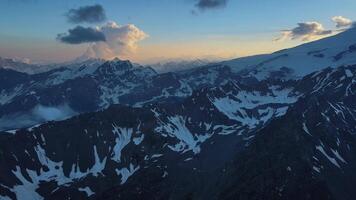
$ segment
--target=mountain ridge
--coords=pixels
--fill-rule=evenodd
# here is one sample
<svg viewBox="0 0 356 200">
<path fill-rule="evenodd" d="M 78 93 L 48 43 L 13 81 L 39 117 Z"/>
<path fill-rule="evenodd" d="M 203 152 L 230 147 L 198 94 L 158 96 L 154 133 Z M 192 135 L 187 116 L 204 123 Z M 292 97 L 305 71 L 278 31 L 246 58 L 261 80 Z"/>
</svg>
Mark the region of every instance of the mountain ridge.
<svg viewBox="0 0 356 200">
<path fill-rule="evenodd" d="M 62 122 L 50 122 L 38 127 L 20 130 L 15 134 L 0 134 L 0 152 L 5 153 L 0 161 L 0 165 L 6 172 L 0 174 L 2 191 L 0 195 L 19 198 L 23 188 L 27 188 L 28 196 L 37 195 L 53 199 L 73 198 L 86 199 L 88 194 L 93 199 L 140 199 L 144 198 L 173 199 L 191 198 L 198 199 L 203 196 L 212 199 L 242 199 L 246 197 L 253 199 L 279 199 L 292 198 L 300 190 L 305 192 L 295 198 L 307 199 L 309 195 L 316 198 L 353 199 L 342 194 L 341 186 L 349 187 L 355 182 L 352 177 L 340 176 L 341 170 L 350 173 L 355 166 L 355 130 L 349 128 L 356 122 L 355 113 L 354 93 L 356 89 L 355 78 L 355 66 L 342 66 L 338 68 L 327 68 L 320 72 L 313 73 L 298 81 L 263 81 L 255 85 L 247 85 L 237 82 L 229 82 L 220 87 L 207 87 L 194 91 L 192 95 L 181 102 L 148 104 L 141 108 L 114 105 L 102 111 L 80 115 Z M 272 183 L 266 182 L 265 189 L 256 191 L 256 184 L 253 170 L 259 170 L 266 179 L 273 180 L 268 174 L 268 157 L 277 161 L 272 166 L 279 166 L 275 170 L 283 169 L 281 177 L 295 170 L 297 179 L 288 174 L 292 183 L 287 182 L 286 190 L 281 190 L 283 182 L 277 180 Z M 305 184 L 304 188 L 292 187 L 305 175 L 302 169 L 307 169 L 312 181 L 326 181 L 328 184 Z M 215 101 L 229 98 L 228 105 L 237 112 L 228 112 Z M 239 179 L 230 177 L 242 177 L 250 187 L 241 186 Z M 301 165 L 298 160 L 294 160 L 289 154 L 298 155 L 305 164 Z M 256 117 L 257 124 L 251 124 L 252 117 Z M 81 192 L 86 187 L 90 189 L 90 193 Z M 257 157 L 243 156 L 257 153 Z M 275 111 L 286 106 L 281 113 Z M 281 93 L 293 85 L 293 89 Z M 293 154 L 294 150 L 305 153 Z M 295 129 L 289 133 L 291 124 Z M 285 163 L 284 158 L 293 159 Z M 338 180 L 337 184 L 330 184 L 334 180 Z M 241 155 L 246 162 L 241 163 Z M 19 145 L 24 142 L 29 145 Z M 300 91 L 294 94 L 293 90 Z M 258 97 L 256 102 L 253 96 Z M 284 127 L 279 130 L 275 127 Z"/>
</svg>

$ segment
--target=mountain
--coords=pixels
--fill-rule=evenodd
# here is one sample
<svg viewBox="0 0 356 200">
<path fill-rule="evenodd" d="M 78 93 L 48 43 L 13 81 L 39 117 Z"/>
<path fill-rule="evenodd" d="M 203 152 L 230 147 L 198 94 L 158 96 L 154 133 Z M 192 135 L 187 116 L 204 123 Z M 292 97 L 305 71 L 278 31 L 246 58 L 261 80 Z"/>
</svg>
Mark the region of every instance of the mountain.
<svg viewBox="0 0 356 200">
<path fill-rule="evenodd" d="M 191 95 L 193 91 L 205 87 L 220 86 L 230 81 L 238 80 L 246 84 L 253 84 L 260 80 L 277 79 L 291 80 L 298 79 L 309 73 L 325 68 L 356 63 L 353 47 L 356 42 L 355 33 L 356 29 L 351 29 L 337 35 L 289 49 L 266 55 L 261 55 L 227 61 L 175 72 L 159 73 L 153 69 L 117 59 L 110 61 L 106 61 L 98 59 L 92 59 L 64 64 L 46 72 L 29 75 L 13 72 L 11 80 L 2 80 L 0 84 L 2 85 L 0 99 L 0 130 L 13 129 L 35 125 L 50 120 L 46 113 L 56 112 L 55 120 L 61 120 L 79 113 L 95 111 L 106 108 L 114 103 L 139 107 L 156 102 L 179 101 Z M 7 77 L 10 72 L 0 68 L 0 77 Z"/>
<path fill-rule="evenodd" d="M 56 113 L 54 119 L 59 120 L 81 113 L 104 109 L 113 104 L 120 104 L 141 107 L 147 104 L 158 102 L 174 102 L 179 101 L 191 95 L 193 91 L 206 87 L 220 86 L 230 81 L 238 80 L 245 84 L 254 84 L 262 80 L 276 79 L 291 80 L 299 79 L 312 72 L 330 67 L 355 64 L 356 29 L 350 29 L 334 36 L 305 44 L 294 48 L 284 50 L 270 54 L 254 56 L 216 63 L 193 68 L 187 62 L 188 69 L 173 72 L 159 73 L 151 67 L 144 67 L 130 62 L 117 59 L 110 61 L 106 61 L 98 59 L 89 59 L 82 61 L 78 61 L 57 66 L 52 70 L 46 72 L 28 75 L 0 68 L 0 77 L 12 77 L 11 79 L 3 78 L 0 83 L 0 130 L 14 129 L 38 124 L 50 120 L 47 113 Z M 197 61 L 198 65 L 202 62 Z"/>
<path fill-rule="evenodd" d="M 26 126 L 30 126 L 43 121 L 48 121 L 46 115 L 53 110 L 60 112 L 64 106 L 69 113 L 77 113 L 97 110 L 113 103 L 118 103 L 115 96 L 122 95 L 136 87 L 136 85 L 143 84 L 147 78 L 155 74 L 154 70 L 146 67 L 135 67 L 128 61 L 113 60 L 102 63 L 102 61 L 86 62 L 78 66 L 73 66 L 69 68 L 63 67 L 47 72 L 32 75 L 24 74 L 6 69 L 0 69 L 0 77 L 8 77 L 9 73 L 23 77 L 15 82 L 11 79 L 5 78 L 0 84 L 7 87 L 1 87 L 1 96 L 0 123 L 3 129 L 14 128 Z M 8 121 L 12 122 L 17 118 L 16 127 L 12 124 L 7 124 Z M 66 116 L 66 113 L 59 113 L 60 116 Z"/>
<path fill-rule="evenodd" d="M 162 73 L 173 72 L 182 71 L 199 67 L 208 65 L 209 64 L 213 62 L 206 59 L 194 59 L 192 60 L 174 60 L 161 62 L 149 65 L 151 67 L 157 71 L 158 73 Z"/>
<path fill-rule="evenodd" d="M 264 129 L 260 131 L 252 144 L 232 161 L 227 167 L 229 172 L 224 180 L 229 180 L 223 183 L 223 188 L 219 198 L 224 199 L 318 199 L 355 199 L 356 192 L 352 189 L 356 179 L 355 172 L 355 126 L 356 122 L 354 97 L 355 87 L 355 65 L 348 68 L 328 69 L 307 76 L 300 81 L 297 88 L 309 88 L 308 93 L 299 99 L 288 111 L 286 115 L 272 122 Z M 246 162 L 238 162 L 242 160 Z"/>
<path fill-rule="evenodd" d="M 1 58 L 0 56 L 0 70 L 1 68 L 6 69 L 11 69 L 16 71 L 25 73 L 32 74 L 38 73 L 50 70 L 51 68 L 45 65 L 38 65 L 25 63 L 21 61 L 18 61 L 13 59 L 5 58 Z"/>
<path fill-rule="evenodd" d="M 354 199 L 356 195 L 353 186 L 356 182 L 355 172 L 356 164 L 356 105 L 354 101 L 356 88 L 356 65 L 325 69 L 305 76 L 301 79 L 295 80 L 271 79 L 252 82 L 242 79 L 229 80 L 219 86 L 206 86 L 195 89 L 190 95 L 178 101 L 164 101 L 148 103 L 139 107 L 113 105 L 104 110 L 79 115 L 63 121 L 46 123 L 40 126 L 0 133 L 0 197 L 6 199 L 184 199 L 347 199 Z M 107 62 L 95 71 L 105 78 L 121 70 L 133 71 L 128 61 Z"/>
<path fill-rule="evenodd" d="M 242 73 L 246 76 L 251 76 L 261 80 L 273 76 L 296 79 L 301 78 L 310 73 L 329 67 L 337 67 L 343 65 L 352 64 L 356 63 L 356 28 L 351 28 L 336 35 L 312 42 L 308 43 L 289 49 L 282 50 L 271 54 L 261 55 L 242 58 L 223 62 L 223 64 L 231 67 L 233 71 Z"/>
<path fill-rule="evenodd" d="M 204 67 L 178 73 L 167 73 L 159 74 L 151 68 L 132 64 L 130 61 L 117 60 L 109 61 L 92 65 L 85 64 L 69 68 L 65 67 L 60 68 L 43 73 L 31 75 L 23 75 L 27 77 L 16 84 L 10 84 L 4 79 L 2 85 L 10 85 L 1 90 L 0 129 L 5 130 L 34 125 L 49 120 L 41 114 L 37 112 L 38 108 L 46 110 L 51 109 L 62 110 L 58 108 L 66 107 L 69 113 L 80 113 L 94 111 L 106 108 L 113 104 L 118 104 L 129 105 L 139 107 L 150 103 L 164 101 L 179 101 L 191 95 L 193 90 L 208 86 L 218 85 L 230 79 L 234 80 L 238 77 L 232 73 L 230 69 L 224 66 L 217 65 L 210 68 Z M 1 70 L 0 75 L 5 77 L 9 70 Z M 9 123 L 7 122 L 23 121 L 27 123 Z"/>
<path fill-rule="evenodd" d="M 0 182 L 0 199 L 34 200 L 45 199 L 239 199 L 321 199 L 352 200 L 356 198 L 353 187 L 356 183 L 356 107 L 355 99 L 356 89 L 356 62 L 354 58 L 355 30 L 351 29 L 334 36 L 271 54 L 237 59 L 173 72 L 159 73 L 152 68 L 138 65 L 126 60 L 115 59 L 110 61 L 92 59 L 71 63 L 43 73 L 31 74 L 0 68 L 0 130 Z"/>
</svg>

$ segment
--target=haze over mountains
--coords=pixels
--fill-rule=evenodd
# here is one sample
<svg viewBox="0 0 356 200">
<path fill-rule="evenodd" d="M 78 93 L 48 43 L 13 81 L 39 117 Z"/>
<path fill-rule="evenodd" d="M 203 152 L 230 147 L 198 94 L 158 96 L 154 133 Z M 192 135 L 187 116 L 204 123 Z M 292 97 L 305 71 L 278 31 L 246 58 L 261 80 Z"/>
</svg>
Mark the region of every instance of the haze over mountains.
<svg viewBox="0 0 356 200">
<path fill-rule="evenodd" d="M 213 63 L 202 62 L 183 70 L 161 68 L 161 73 L 151 67 L 134 64 L 127 60 L 116 59 L 112 60 L 91 59 L 72 63 L 43 72 L 29 74 L 20 69 L 28 68 L 8 60 L 0 71 L 0 170 L 0 199 L 36 200 L 41 199 L 327 199 L 352 200 L 356 198 L 354 187 L 356 183 L 356 65 L 356 29 L 352 28 L 334 36 L 270 54 L 260 55 Z"/>
</svg>

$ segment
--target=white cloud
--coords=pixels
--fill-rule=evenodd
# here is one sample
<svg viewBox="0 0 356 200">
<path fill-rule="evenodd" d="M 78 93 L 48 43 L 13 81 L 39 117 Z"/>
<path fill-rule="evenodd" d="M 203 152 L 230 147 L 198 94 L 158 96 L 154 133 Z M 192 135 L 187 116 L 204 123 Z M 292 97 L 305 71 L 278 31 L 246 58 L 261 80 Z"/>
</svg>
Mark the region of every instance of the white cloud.
<svg viewBox="0 0 356 200">
<path fill-rule="evenodd" d="M 332 22 L 333 20 L 336 24 L 337 29 L 338 28 L 342 28 L 351 26 L 353 23 L 353 21 L 349 19 L 342 16 L 335 16 L 332 18 Z"/>
<path fill-rule="evenodd" d="M 319 38 L 319 37 L 331 34 L 334 32 L 331 30 L 326 30 L 321 23 L 317 22 L 304 22 L 302 23 L 298 23 L 298 26 L 292 29 L 288 30 L 283 30 L 282 32 L 282 36 L 276 39 L 276 41 L 282 41 L 288 39 L 294 40 L 296 39 L 300 39 L 303 41 L 307 41 Z"/>
<path fill-rule="evenodd" d="M 146 33 L 138 28 L 132 24 L 121 26 L 114 22 L 109 22 L 101 27 L 97 28 L 105 35 L 106 41 L 100 42 L 96 42 L 90 45 L 90 46 L 85 53 L 84 56 L 91 57 L 109 59 L 116 57 L 124 57 L 131 54 L 135 52 L 138 46 L 138 43 L 149 36 Z"/>
</svg>

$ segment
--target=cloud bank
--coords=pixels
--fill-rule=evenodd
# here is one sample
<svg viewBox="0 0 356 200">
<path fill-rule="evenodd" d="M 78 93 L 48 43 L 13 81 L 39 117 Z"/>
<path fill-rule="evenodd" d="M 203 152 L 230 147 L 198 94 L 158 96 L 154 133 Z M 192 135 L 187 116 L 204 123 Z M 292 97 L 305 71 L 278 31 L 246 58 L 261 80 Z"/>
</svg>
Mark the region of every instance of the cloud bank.
<svg viewBox="0 0 356 200">
<path fill-rule="evenodd" d="M 303 41 L 309 41 L 315 39 L 319 37 L 328 35 L 333 33 L 333 31 L 331 30 L 326 30 L 321 23 L 317 22 L 305 22 L 301 23 L 298 23 L 297 27 L 294 28 L 289 30 L 283 30 L 282 32 L 282 36 L 275 40 L 280 41 L 282 41 L 288 39 L 294 40 L 299 39 Z"/>
<path fill-rule="evenodd" d="M 99 31 L 105 35 L 105 41 L 100 41 L 92 43 L 87 50 L 84 55 L 85 57 L 89 57 L 109 59 L 116 57 L 126 56 L 130 54 L 135 52 L 138 46 L 138 43 L 149 36 L 146 33 L 138 28 L 132 24 L 121 26 L 114 22 L 109 22 L 102 27 L 98 27 Z"/>
<path fill-rule="evenodd" d="M 332 21 L 336 23 L 336 27 L 339 28 L 343 28 L 351 26 L 353 23 L 353 21 L 349 19 L 342 16 L 334 16 L 332 19 Z"/>
<path fill-rule="evenodd" d="M 97 23 L 104 22 L 106 19 L 106 15 L 104 10 L 102 6 L 97 4 L 97 5 L 86 6 L 80 7 L 77 9 L 70 9 L 66 14 L 66 15 L 68 22 L 76 24 L 83 23 Z"/>
<path fill-rule="evenodd" d="M 71 44 L 77 44 L 93 42 L 104 41 L 106 40 L 105 36 L 100 30 L 93 28 L 90 27 L 86 28 L 81 26 L 77 26 L 77 27 L 68 30 L 68 33 L 66 33 L 58 34 L 57 37 L 58 40 L 64 43 Z"/>
</svg>

